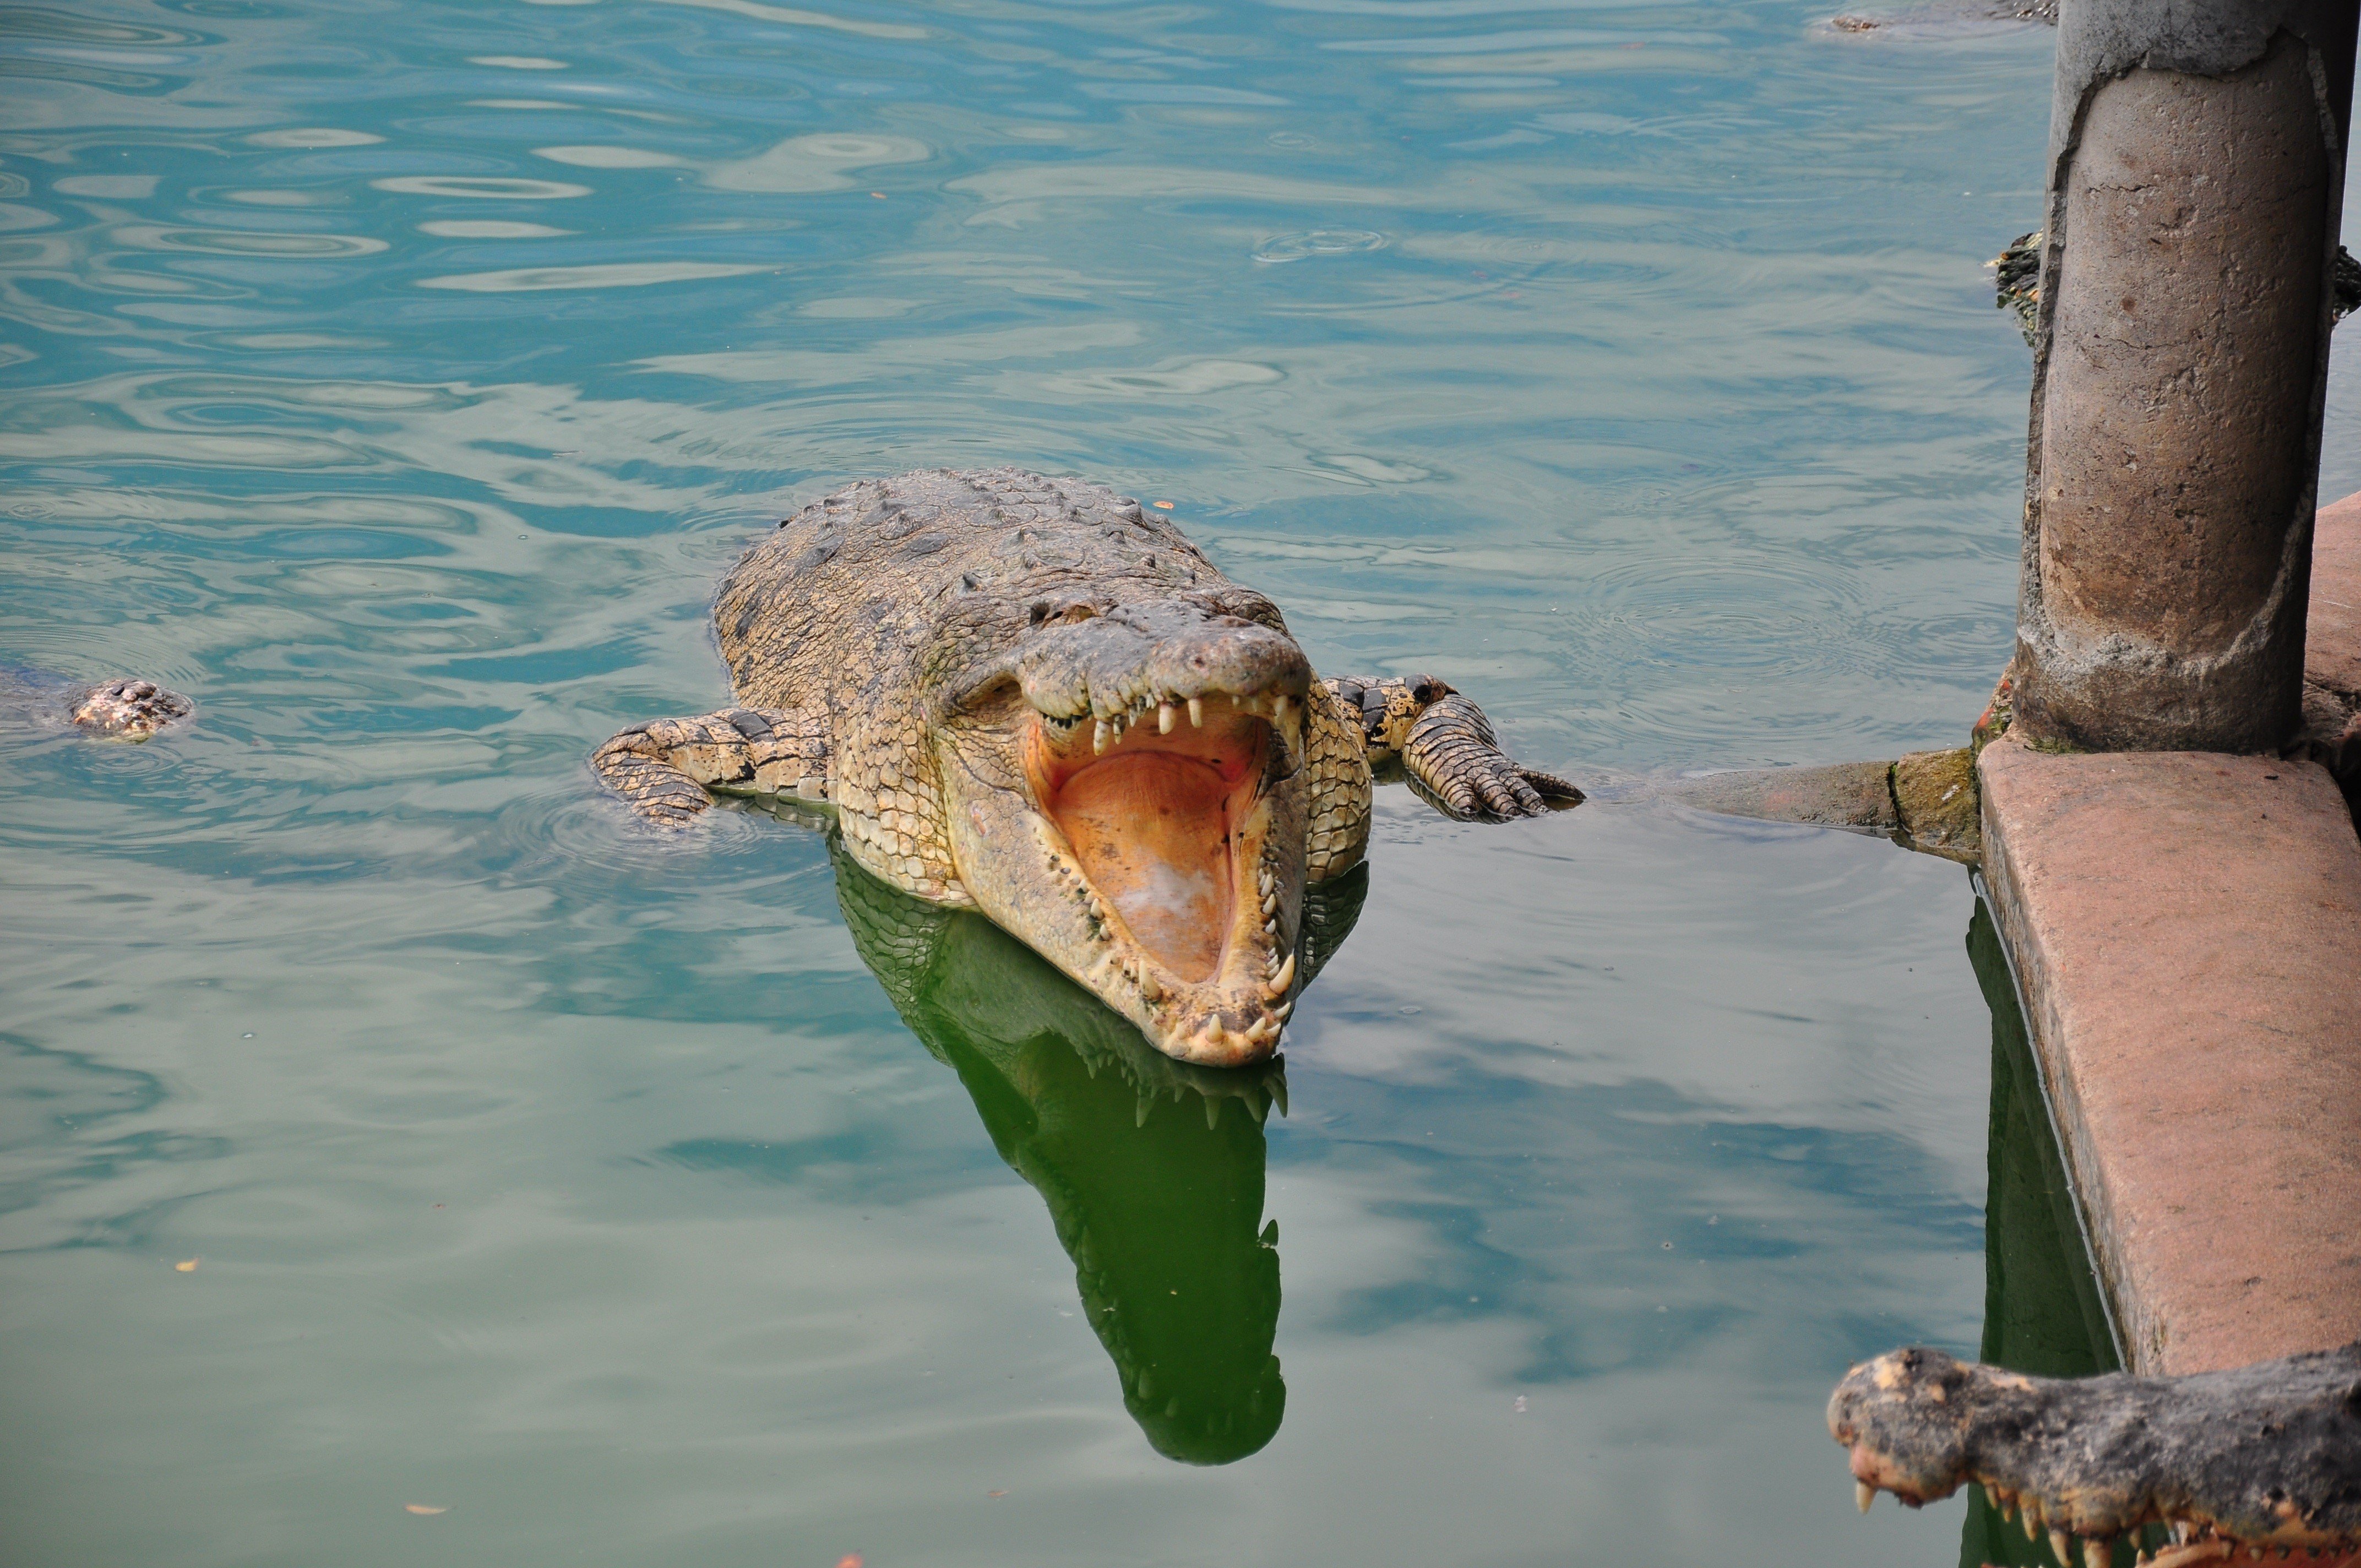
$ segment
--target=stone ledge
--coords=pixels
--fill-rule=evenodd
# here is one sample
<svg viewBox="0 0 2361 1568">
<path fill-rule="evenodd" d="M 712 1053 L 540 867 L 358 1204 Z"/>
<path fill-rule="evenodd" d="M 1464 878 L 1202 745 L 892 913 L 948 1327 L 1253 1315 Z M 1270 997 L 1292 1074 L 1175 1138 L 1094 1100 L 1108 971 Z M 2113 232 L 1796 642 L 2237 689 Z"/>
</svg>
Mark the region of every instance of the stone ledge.
<svg viewBox="0 0 2361 1568">
<path fill-rule="evenodd" d="M 2186 752 L 2044 755 L 2004 736 L 1979 759 L 1985 866 L 2096 1256 L 2133 1370 L 2182 1374 L 2361 1339 L 2361 842 L 2335 783 L 2314 762 Z"/>
<path fill-rule="evenodd" d="M 2302 732 L 2289 752 L 2326 765 L 2357 813 L 2361 813 L 2361 494 L 2321 509 L 2316 514 L 2307 617 Z"/>
</svg>

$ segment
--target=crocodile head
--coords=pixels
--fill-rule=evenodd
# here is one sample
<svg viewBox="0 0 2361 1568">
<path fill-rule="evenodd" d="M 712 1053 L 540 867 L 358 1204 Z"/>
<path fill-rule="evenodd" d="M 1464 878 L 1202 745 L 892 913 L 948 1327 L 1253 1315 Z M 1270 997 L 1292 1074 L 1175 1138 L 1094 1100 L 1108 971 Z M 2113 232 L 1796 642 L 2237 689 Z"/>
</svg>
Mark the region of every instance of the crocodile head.
<svg viewBox="0 0 2361 1568">
<path fill-rule="evenodd" d="M 2004 1514 L 2019 1514 L 2029 1535 L 2046 1530 L 2060 1563 L 2103 1568 L 2119 1536 L 2155 1542 L 2147 1568 L 2191 1568 L 2198 1564 L 2294 1560 L 2309 1568 L 2351 1568 L 2361 1562 L 2361 1343 L 2224 1371 L 2164 1378 L 2116 1374 L 2075 1381 L 2037 1378 L 1917 1348 L 1894 1351 L 1852 1368 L 1833 1394 L 1827 1415 L 1831 1434 L 1848 1448 L 1861 1507 L 1889 1490 L 1913 1508 L 1978 1481 Z"/>
<path fill-rule="evenodd" d="M 950 848 L 961 885 L 986 914 L 1132 1021 L 1166 1055 L 1210 1067 L 1250 1064 L 1272 1055 L 1291 1007 L 1306 861 L 1306 700 L 1313 686 L 1311 667 L 1268 599 L 1235 588 L 1131 603 L 1043 598 L 1029 604 L 1013 647 L 945 685 L 929 727 Z"/>
</svg>

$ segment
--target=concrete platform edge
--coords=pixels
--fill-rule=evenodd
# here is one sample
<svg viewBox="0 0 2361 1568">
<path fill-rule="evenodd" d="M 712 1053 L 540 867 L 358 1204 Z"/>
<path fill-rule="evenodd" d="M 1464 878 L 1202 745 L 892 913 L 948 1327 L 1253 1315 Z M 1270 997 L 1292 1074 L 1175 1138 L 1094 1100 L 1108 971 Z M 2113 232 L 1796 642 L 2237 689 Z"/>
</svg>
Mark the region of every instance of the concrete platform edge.
<svg viewBox="0 0 2361 1568">
<path fill-rule="evenodd" d="M 2019 993 L 2090 1249 L 2127 1368 L 2176 1374 L 2230 1365 L 2361 1338 L 2361 840 L 2326 770 L 2301 760 L 2194 753 L 2043 754 L 2004 736 L 1979 759 L 1986 886 Z"/>
</svg>

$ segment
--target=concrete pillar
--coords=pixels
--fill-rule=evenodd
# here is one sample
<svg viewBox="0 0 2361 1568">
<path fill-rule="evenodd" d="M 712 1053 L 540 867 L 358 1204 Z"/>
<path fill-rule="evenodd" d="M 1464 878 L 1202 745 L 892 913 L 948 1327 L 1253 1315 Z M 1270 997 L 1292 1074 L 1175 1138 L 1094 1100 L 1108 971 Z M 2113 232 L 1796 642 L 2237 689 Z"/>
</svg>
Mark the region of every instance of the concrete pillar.
<svg viewBox="0 0 2361 1568">
<path fill-rule="evenodd" d="M 2048 178 L 2048 211 L 2030 428 L 2015 685 L 2016 722 L 2026 738 L 2094 750 L 2265 751 L 2285 742 L 2299 723 L 2311 541 L 2359 0 L 2063 0 Z"/>
</svg>

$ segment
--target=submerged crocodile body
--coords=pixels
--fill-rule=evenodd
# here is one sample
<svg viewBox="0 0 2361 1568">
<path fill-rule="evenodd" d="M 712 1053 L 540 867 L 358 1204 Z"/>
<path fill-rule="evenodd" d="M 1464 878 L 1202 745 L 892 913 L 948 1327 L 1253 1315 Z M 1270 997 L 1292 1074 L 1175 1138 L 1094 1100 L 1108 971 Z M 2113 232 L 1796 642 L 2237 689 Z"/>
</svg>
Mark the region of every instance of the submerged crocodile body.
<svg viewBox="0 0 2361 1568">
<path fill-rule="evenodd" d="M 1374 770 L 1399 764 L 1438 807 L 1465 817 L 1537 815 L 1581 792 L 1503 755 L 1480 708 L 1432 678 L 1318 680 L 1271 600 L 1226 578 L 1170 521 L 1103 486 L 1008 469 L 922 472 L 852 485 L 805 508 L 746 554 L 719 588 L 714 618 L 736 705 L 705 716 L 633 726 L 593 754 L 598 774 L 650 820 L 683 824 L 724 794 L 801 799 L 831 808 L 847 853 L 871 874 L 930 904 L 976 909 L 1096 994 L 1171 1058 L 1216 1067 L 1250 1064 L 1272 1054 L 1305 976 L 1297 959 L 1305 893 L 1357 864 L 1368 837 Z"/>
<path fill-rule="evenodd" d="M 2079 1380 L 2037 1378 L 1918 1348 L 1891 1352 L 1850 1370 L 1828 1408 L 1830 1434 L 1848 1448 L 1861 1508 L 1887 1490 L 1915 1508 L 1973 1481 L 1986 1487 L 1994 1508 L 2021 1519 L 2029 1536 L 2047 1531 L 2054 1556 L 2066 1567 L 2105 1568 L 2118 1539 L 2133 1540 L 2147 1568 L 2294 1559 L 2311 1568 L 2352 1568 L 2361 1562 L 2361 1343 L 2228 1370 L 2169 1378 L 2115 1374 Z"/>
</svg>

